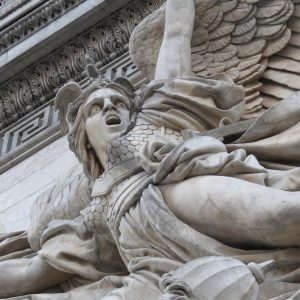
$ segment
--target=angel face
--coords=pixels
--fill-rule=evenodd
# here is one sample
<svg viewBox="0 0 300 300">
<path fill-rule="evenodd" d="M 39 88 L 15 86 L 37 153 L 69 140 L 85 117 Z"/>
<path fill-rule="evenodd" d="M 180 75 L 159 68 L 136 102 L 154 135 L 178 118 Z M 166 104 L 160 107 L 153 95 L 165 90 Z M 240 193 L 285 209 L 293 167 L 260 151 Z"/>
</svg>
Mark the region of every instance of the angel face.
<svg viewBox="0 0 300 300">
<path fill-rule="evenodd" d="M 129 114 L 130 100 L 125 96 L 119 92 L 111 88 L 102 88 L 91 93 L 88 97 L 84 107 L 85 127 L 89 141 L 101 162 L 104 163 L 101 158 L 106 150 L 107 145 L 114 139 L 120 136 L 123 131 L 125 131 L 129 124 Z"/>
</svg>

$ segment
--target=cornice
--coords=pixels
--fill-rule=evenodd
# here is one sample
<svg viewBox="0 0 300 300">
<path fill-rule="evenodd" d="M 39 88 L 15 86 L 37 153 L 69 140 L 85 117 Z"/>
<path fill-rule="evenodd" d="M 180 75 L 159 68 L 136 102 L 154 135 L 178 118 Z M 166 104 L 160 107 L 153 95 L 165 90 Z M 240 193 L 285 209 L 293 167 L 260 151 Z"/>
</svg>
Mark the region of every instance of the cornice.
<svg viewBox="0 0 300 300">
<path fill-rule="evenodd" d="M 128 50 L 128 44 L 130 35 L 134 28 L 138 24 L 148 15 L 157 9 L 163 4 L 165 0 L 148 0 L 146 1 L 135 1 L 113 14 L 105 20 L 77 37 L 61 48 L 51 53 L 29 68 L 17 76 L 12 78 L 0 86 L 0 129 L 3 129 L 42 105 L 53 98 L 58 89 L 66 82 L 71 79 L 79 82 L 84 76 L 82 73 L 84 69 L 84 55 L 88 52 L 97 63 L 99 69 L 123 54 Z"/>
<path fill-rule="evenodd" d="M 52 99 L 39 107 L 0 132 L 0 174 L 11 168 L 22 161 L 61 137 L 63 134 L 60 129 L 58 112 L 54 108 L 54 99 Z M 129 79 L 136 88 L 138 89 L 146 80 L 133 63 L 128 52 L 119 57 L 99 70 L 105 79 L 106 78 L 110 80 L 122 75 Z M 86 88 L 89 81 L 87 77 L 78 82 L 83 90 Z"/>
<path fill-rule="evenodd" d="M 51 0 L 41 4 L 37 8 L 32 11 L 25 16 L 13 22 L 10 26 L 6 26 L 4 30 L 3 28 L 0 33 L 0 54 L 6 51 L 12 47 L 16 45 L 21 41 L 27 38 L 32 35 L 43 27 L 50 23 L 57 18 L 63 15 L 67 12 L 72 9 L 76 6 L 85 1 L 86 0 L 74 0 L 70 1 L 66 0 Z"/>
</svg>

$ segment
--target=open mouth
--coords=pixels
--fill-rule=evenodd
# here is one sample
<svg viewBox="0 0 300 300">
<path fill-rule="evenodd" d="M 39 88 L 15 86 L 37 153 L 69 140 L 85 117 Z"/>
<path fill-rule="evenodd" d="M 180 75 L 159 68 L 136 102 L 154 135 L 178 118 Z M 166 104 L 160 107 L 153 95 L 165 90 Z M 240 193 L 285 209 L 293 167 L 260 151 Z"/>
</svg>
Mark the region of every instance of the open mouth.
<svg viewBox="0 0 300 300">
<path fill-rule="evenodd" d="M 111 115 L 107 117 L 106 120 L 106 124 L 109 126 L 113 125 L 117 125 L 121 124 L 121 119 L 117 116 L 115 115 Z"/>
</svg>

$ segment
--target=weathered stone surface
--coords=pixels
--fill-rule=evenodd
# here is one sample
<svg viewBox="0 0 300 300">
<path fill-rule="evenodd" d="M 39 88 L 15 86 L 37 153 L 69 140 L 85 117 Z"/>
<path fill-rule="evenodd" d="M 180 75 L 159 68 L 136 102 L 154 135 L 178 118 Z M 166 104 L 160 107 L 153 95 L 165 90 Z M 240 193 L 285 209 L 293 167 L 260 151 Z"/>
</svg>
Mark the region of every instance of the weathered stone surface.
<svg viewBox="0 0 300 300">
<path fill-rule="evenodd" d="M 278 99 L 277 101 L 280 101 L 278 100 L 283 99 L 288 97 L 292 94 L 291 89 L 288 88 L 284 86 L 281 86 L 272 84 L 272 82 L 264 82 L 264 83 L 261 88 L 261 92 L 268 95 L 272 96 Z"/>
<path fill-rule="evenodd" d="M 14 167 L 10 169 L 1 175 L 0 200 L 0 218 L 3 225 L 2 233 L 10 231 L 25 230 L 28 228 L 30 207 L 37 196 L 50 187 L 62 174 L 66 172 L 64 168 L 75 162 L 75 157 L 68 150 L 68 145 L 66 139 L 63 138 L 46 147 Z"/>
<path fill-rule="evenodd" d="M 111 13 L 125 5 L 128 1 L 115 1 L 111 2 L 103 0 L 86 0 L 80 5 L 75 6 L 72 10 L 68 11 L 62 16 L 43 26 L 33 34 L 24 39 L 20 39 L 20 43 L 0 55 L 0 130 L 8 126 L 41 105 L 53 98 L 58 88 L 71 79 L 78 81 L 84 79 L 84 56 L 85 52 L 91 53 L 99 69 L 128 51 L 128 44 L 130 33 L 139 22 L 162 4 L 164 0 L 152 0 L 148 2 L 136 2 L 133 14 L 128 6 L 124 8 L 103 24 L 104 19 Z M 52 9 L 45 9 L 48 14 Z M 38 15 L 34 20 L 39 21 Z M 87 29 L 93 25 L 92 30 Z M 25 31 L 31 31 L 27 27 Z M 4 41 L 5 46 L 8 43 Z"/>
<path fill-rule="evenodd" d="M 146 73 L 154 75 L 154 79 L 137 91 L 126 78 L 116 76 L 110 81 L 99 74 L 90 57 L 86 56 L 88 77 L 83 87 L 71 81 L 58 91 L 55 104 L 67 123 L 69 146 L 82 166 L 84 174 L 73 170 L 59 183 L 35 202 L 31 212 L 31 224 L 28 231 L 28 242 L 37 255 L 9 260 L 0 257 L 0 297 L 21 296 L 16 299 L 103 299 L 159 300 L 180 299 L 247 299 L 296 298 L 300 292 L 299 272 L 300 268 L 300 205 L 299 201 L 300 185 L 299 151 L 300 135 L 300 92 L 293 93 L 256 119 L 238 123 L 246 111 L 250 114 L 256 115 L 275 98 L 270 91 L 280 79 L 282 94 L 299 86 L 298 74 L 290 63 L 279 56 L 269 60 L 263 55 L 269 40 L 284 41 L 286 23 L 292 14 L 293 2 L 273 0 L 267 1 L 237 1 L 219 5 L 219 1 L 201 0 L 168 0 L 166 5 L 139 25 L 131 43 L 131 51 Z M 223 21 L 242 24 L 252 18 L 261 19 L 255 34 L 258 40 L 248 39 L 251 34 L 236 39 L 234 43 L 228 30 L 214 31 Z M 202 25 L 208 34 L 213 31 L 217 38 L 191 48 L 194 29 Z M 145 45 L 150 42 L 152 37 L 157 44 L 149 53 L 149 60 L 139 61 L 144 55 Z M 59 287 L 62 293 L 34 294 Z M 13 241 L 0 238 L 0 251 Z M 229 51 L 229 62 L 220 60 L 224 56 L 224 47 Z M 279 49 L 275 43 L 270 43 L 268 53 Z M 193 74 L 193 65 L 196 61 L 199 73 Z M 265 89 L 259 81 L 262 77 L 268 84 Z M 260 96 L 260 90 L 267 95 L 268 103 Z M 25 185 L 24 191 L 33 188 Z M 10 255 L 16 255 L 13 247 Z M 288 70 L 282 71 L 284 63 Z M 151 34 L 146 40 L 145 33 Z"/>
<path fill-rule="evenodd" d="M 269 60 L 269 64 L 270 68 L 280 70 L 288 70 L 294 73 L 300 74 L 300 62 L 287 58 L 283 57 L 275 56 Z"/>
<path fill-rule="evenodd" d="M 201 3 L 196 10 L 195 26 L 192 41 L 192 50 L 193 64 L 192 69 L 196 75 L 209 75 L 225 71 L 236 83 L 246 85 L 259 82 L 266 70 L 271 67 L 265 58 L 271 57 L 279 52 L 284 56 L 288 55 L 297 60 L 298 48 L 290 52 L 289 47 L 297 42 L 298 18 L 298 5 L 294 5 L 293 1 L 276 1 L 249 1 L 245 2 L 233 1 L 221 1 L 216 4 Z M 153 69 L 156 63 L 160 43 L 156 43 L 157 39 L 162 40 L 162 28 L 164 8 L 152 18 L 156 18 L 156 22 L 147 18 L 148 26 L 144 31 L 135 30 L 132 38 L 137 46 L 136 50 L 132 50 L 133 59 L 136 64 L 150 79 L 154 77 Z M 212 53 L 214 57 L 219 57 L 218 63 L 226 62 L 225 66 L 220 64 L 220 68 L 211 68 L 210 57 L 200 61 L 204 57 Z M 241 71 L 241 65 L 245 59 L 250 59 L 261 55 L 254 65 L 248 67 L 246 71 Z M 280 76 L 274 81 L 274 85 L 279 85 L 282 80 Z M 151 52 L 145 56 L 144 49 L 151 48 Z M 245 113 L 249 117 L 250 110 Z M 234 29 L 230 26 L 234 24 Z"/>
<path fill-rule="evenodd" d="M 281 84 L 292 89 L 299 90 L 300 88 L 300 84 L 298 75 L 292 73 L 269 69 L 264 73 L 263 78 L 276 82 L 280 77 L 280 80 Z"/>
</svg>

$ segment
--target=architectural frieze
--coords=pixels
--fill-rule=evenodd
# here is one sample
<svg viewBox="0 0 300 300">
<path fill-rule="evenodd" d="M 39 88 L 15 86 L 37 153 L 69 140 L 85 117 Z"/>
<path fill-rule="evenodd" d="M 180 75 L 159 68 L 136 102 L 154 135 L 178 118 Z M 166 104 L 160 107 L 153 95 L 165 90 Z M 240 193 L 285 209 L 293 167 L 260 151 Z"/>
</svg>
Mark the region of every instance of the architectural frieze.
<svg viewBox="0 0 300 300">
<path fill-rule="evenodd" d="M 52 99 L 26 115 L 26 117 L 20 119 L 0 132 L 0 174 L 11 168 L 31 155 L 62 136 L 59 117 L 57 112 L 54 108 L 54 99 Z M 116 77 L 121 76 L 126 76 L 138 88 L 145 80 L 145 79 L 133 63 L 128 53 L 126 53 L 100 69 L 101 74 L 107 79 L 112 80 Z M 86 87 L 87 82 L 86 78 L 78 82 L 82 88 Z"/>
<path fill-rule="evenodd" d="M 63 47 L 45 57 L 37 63 L 24 71 L 16 77 L 12 78 L 0 86 L 0 130 L 15 122 L 35 109 L 50 100 L 54 95 L 58 88 L 71 79 L 79 81 L 84 77 L 84 55 L 88 52 L 97 63 L 97 67 L 100 68 L 125 53 L 128 49 L 128 43 L 131 32 L 143 19 L 161 6 L 166 1 L 162 0 L 150 0 L 146 1 L 136 1 L 123 8 L 96 26 L 74 39 Z M 63 2 L 60 0 L 55 2 Z"/>
<path fill-rule="evenodd" d="M 0 0 L 0 7 L 1 7 L 7 4 L 15 1 L 16 2 L 18 1 L 12 0 Z"/>
<path fill-rule="evenodd" d="M 62 15 L 79 4 L 86 0 L 74 0 L 70 1 L 64 0 L 51 0 L 44 3 L 29 14 L 15 22 L 1 31 L 0 44 L 0 54 L 4 52 L 40 29 L 47 24 L 48 24 L 58 17 Z"/>
<path fill-rule="evenodd" d="M 17 11 L 22 7 L 26 5 L 26 4 L 30 2 L 30 0 L 1 0 L 0 3 L 0 9 L 1 7 L 0 14 L 0 20 L 1 20 L 12 14 L 16 13 L 18 15 Z M 44 2 L 46 1 L 38 0 L 37 4 L 38 3 Z"/>
</svg>

